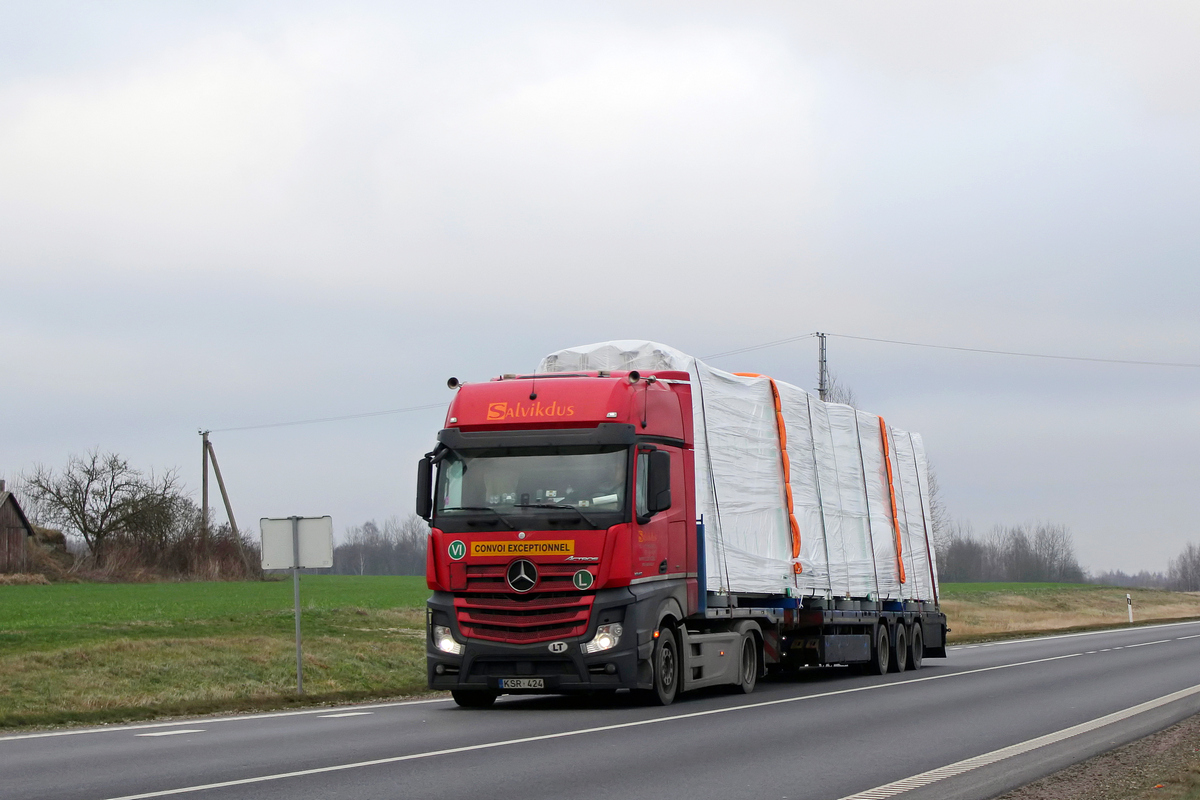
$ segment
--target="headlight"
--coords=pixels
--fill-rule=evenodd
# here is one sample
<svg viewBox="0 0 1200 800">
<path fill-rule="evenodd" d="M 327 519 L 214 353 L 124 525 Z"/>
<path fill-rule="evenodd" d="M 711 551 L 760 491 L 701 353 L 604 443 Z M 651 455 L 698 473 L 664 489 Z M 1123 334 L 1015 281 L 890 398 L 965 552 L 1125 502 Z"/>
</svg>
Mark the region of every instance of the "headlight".
<svg viewBox="0 0 1200 800">
<path fill-rule="evenodd" d="M 598 626 L 594 639 L 582 645 L 582 649 L 585 654 L 590 654 L 610 650 L 618 645 L 623 630 L 622 624 L 617 623 Z"/>
<path fill-rule="evenodd" d="M 464 649 L 462 645 L 456 642 L 449 628 L 442 626 L 434 626 L 433 631 L 433 637 L 434 643 L 437 649 L 444 652 L 456 655 L 461 655 Z"/>
</svg>

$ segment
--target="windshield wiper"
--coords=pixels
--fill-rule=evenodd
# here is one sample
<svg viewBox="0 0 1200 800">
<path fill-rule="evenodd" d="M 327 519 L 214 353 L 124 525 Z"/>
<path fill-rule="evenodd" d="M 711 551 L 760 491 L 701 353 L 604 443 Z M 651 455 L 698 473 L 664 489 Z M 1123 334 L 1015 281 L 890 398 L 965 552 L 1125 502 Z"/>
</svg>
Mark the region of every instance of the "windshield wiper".
<svg viewBox="0 0 1200 800">
<path fill-rule="evenodd" d="M 563 505 L 552 503 L 530 503 L 528 504 L 515 504 L 514 507 L 519 508 L 532 508 L 561 509 L 574 511 L 578 516 L 596 528 L 602 527 L 594 520 L 577 507 L 570 505 Z"/>
<path fill-rule="evenodd" d="M 458 507 L 447 507 L 442 509 L 442 511 L 453 511 L 457 510 L 472 511 L 487 511 L 493 513 L 501 521 L 512 530 L 517 530 L 517 527 L 511 523 L 508 519 L 494 508 L 487 506 L 460 506 Z"/>
</svg>

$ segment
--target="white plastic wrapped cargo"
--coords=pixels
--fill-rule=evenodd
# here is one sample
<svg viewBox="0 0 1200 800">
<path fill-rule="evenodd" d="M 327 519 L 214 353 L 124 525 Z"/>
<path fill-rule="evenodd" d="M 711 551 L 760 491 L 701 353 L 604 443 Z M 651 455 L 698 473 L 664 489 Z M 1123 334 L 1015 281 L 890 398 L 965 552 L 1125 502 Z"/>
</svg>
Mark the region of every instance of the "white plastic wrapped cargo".
<svg viewBox="0 0 1200 800">
<path fill-rule="evenodd" d="M 847 578 L 846 586 L 838 593 L 856 597 L 864 597 L 877 591 L 875 572 L 875 556 L 870 543 L 868 508 L 863 463 L 858 438 L 858 430 L 855 410 L 849 405 L 826 403 L 825 407 L 830 421 L 840 503 L 831 513 L 840 513 L 842 542 Z"/>
<path fill-rule="evenodd" d="M 928 535 L 929 526 L 922 486 L 928 480 L 920 478 L 913 439 L 909 433 L 893 429 L 893 440 L 899 473 L 896 483 L 898 511 L 906 520 L 906 568 L 908 572 L 905 599 L 932 600 L 934 594 L 932 582 L 931 545 Z"/>
<path fill-rule="evenodd" d="M 869 529 L 872 540 L 877 581 L 877 596 L 884 600 L 901 598 L 896 542 L 886 464 L 883 458 L 883 442 L 879 417 L 860 410 L 857 414 L 860 448 L 866 480 L 867 502 L 869 509 Z"/>
<path fill-rule="evenodd" d="M 692 379 L 697 510 L 706 520 L 707 586 L 708 591 L 782 593 L 789 587 L 806 594 L 864 597 L 877 592 L 880 598 L 933 599 L 930 575 L 937 576 L 923 546 L 928 506 L 924 453 L 918 438 L 903 434 L 906 455 L 898 455 L 895 435 L 888 435 L 897 513 L 894 524 L 878 417 L 835 405 L 831 416 L 827 405 L 800 388 L 776 381 L 787 439 L 793 506 L 800 529 L 800 557 L 793 559 L 777 424 L 770 379 L 738 376 L 712 368 L 675 349 L 652 342 L 627 340 L 600 343 L 558 351 L 542 360 L 538 372 L 610 370 L 675 370 L 688 372 Z M 900 582 L 896 551 L 897 527 L 905 560 L 905 583 Z M 915 578 L 922 570 L 925 577 L 919 585 Z"/>
<path fill-rule="evenodd" d="M 929 527 L 927 532 L 928 550 L 930 561 L 929 565 L 932 577 L 934 594 L 932 599 L 937 600 L 940 583 L 936 555 L 936 550 L 933 546 L 932 533 L 932 526 L 933 520 L 930 496 L 930 485 L 928 464 L 923 443 L 923 439 L 920 434 L 910 433 L 910 437 L 916 457 L 917 473 L 922 480 L 921 487 L 922 504 Z"/>
<path fill-rule="evenodd" d="M 778 382 L 777 386 L 787 427 L 787 441 L 794 512 L 801 531 L 800 561 L 801 572 L 795 576 L 797 587 L 804 595 L 832 593 L 832 579 L 827 541 L 825 533 L 826 523 L 822 502 L 822 484 L 818 477 L 818 465 L 815 455 L 812 404 L 815 399 L 808 393 L 789 384 Z M 824 472 L 832 475 L 832 469 L 827 467 Z M 834 520 L 835 530 L 840 521 Z"/>
<path fill-rule="evenodd" d="M 701 425 L 695 438 L 704 440 L 704 450 L 697 449 L 696 461 L 704 460 L 705 471 L 697 470 L 697 509 L 705 509 L 706 529 L 715 534 L 719 564 L 709 557 L 708 589 L 753 592 L 781 593 L 794 586 L 791 532 L 788 519 L 777 424 L 769 380 L 732 375 L 697 362 L 692 376 L 700 378 L 693 390 L 694 405 L 701 405 Z M 697 389 L 702 402 L 695 403 Z"/>
</svg>

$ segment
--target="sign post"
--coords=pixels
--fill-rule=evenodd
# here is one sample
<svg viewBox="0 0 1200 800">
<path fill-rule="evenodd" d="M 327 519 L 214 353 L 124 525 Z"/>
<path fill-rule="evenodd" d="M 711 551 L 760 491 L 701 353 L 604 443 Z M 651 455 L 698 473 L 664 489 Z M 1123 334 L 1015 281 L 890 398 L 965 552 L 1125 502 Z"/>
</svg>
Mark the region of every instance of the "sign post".
<svg viewBox="0 0 1200 800">
<path fill-rule="evenodd" d="M 291 569 L 293 576 L 297 689 L 299 694 L 303 694 L 302 653 L 300 604 L 300 570 L 304 568 L 328 568 L 333 566 L 332 518 L 328 516 L 312 518 L 294 516 L 280 519 L 262 518 L 260 524 L 263 569 Z"/>
</svg>

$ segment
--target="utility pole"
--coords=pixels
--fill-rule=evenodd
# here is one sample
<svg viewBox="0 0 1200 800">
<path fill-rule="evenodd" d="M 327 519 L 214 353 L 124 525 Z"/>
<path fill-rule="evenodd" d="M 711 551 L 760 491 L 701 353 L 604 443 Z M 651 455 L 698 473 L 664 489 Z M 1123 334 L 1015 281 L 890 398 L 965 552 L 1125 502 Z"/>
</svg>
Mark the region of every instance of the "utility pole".
<svg viewBox="0 0 1200 800">
<path fill-rule="evenodd" d="M 199 431 L 202 438 L 202 501 L 201 505 L 202 515 L 201 538 L 201 551 L 207 550 L 207 544 L 209 525 L 209 454 L 210 450 L 208 429 Z"/>
<path fill-rule="evenodd" d="M 825 402 L 828 387 L 827 372 L 826 347 L 826 338 L 827 334 L 820 332 L 816 332 L 819 342 L 819 380 L 818 391 L 820 400 Z"/>
<path fill-rule="evenodd" d="M 228 493 L 226 489 L 212 443 L 208 440 L 206 432 L 205 438 L 207 457 L 211 459 L 212 465 L 222 497 L 231 531 L 243 564 L 249 577 L 251 567 L 241 540 L 241 535 L 237 527 Z"/>
</svg>

